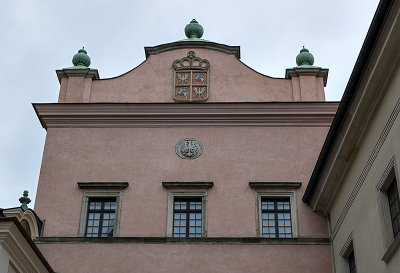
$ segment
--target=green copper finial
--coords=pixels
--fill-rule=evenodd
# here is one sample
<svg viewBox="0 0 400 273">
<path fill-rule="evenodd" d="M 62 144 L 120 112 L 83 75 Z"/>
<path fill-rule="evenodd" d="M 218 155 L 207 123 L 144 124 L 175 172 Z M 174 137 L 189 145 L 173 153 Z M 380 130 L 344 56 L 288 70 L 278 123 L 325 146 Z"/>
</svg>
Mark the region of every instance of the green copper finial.
<svg viewBox="0 0 400 273">
<path fill-rule="evenodd" d="M 88 68 L 90 66 L 91 62 L 90 58 L 87 54 L 87 51 L 83 48 L 79 50 L 77 54 L 74 55 L 72 59 L 72 64 L 73 62 L 74 66 L 84 66 Z"/>
<path fill-rule="evenodd" d="M 304 48 L 304 46 L 303 45 L 303 49 L 301 49 L 299 54 L 298 54 L 296 58 L 296 62 L 298 66 L 312 66 L 314 63 L 314 58 L 312 54 L 311 53 L 310 54 L 308 49 Z"/>
<path fill-rule="evenodd" d="M 29 207 L 27 206 L 31 201 L 31 200 L 28 196 L 28 192 L 26 189 L 23 193 L 23 197 L 19 198 L 19 202 L 21 203 L 21 206 L 23 210 L 25 210 Z"/>
<path fill-rule="evenodd" d="M 202 26 L 194 19 L 185 27 L 185 34 L 187 37 L 188 38 L 201 38 L 202 36 L 204 31 Z"/>
</svg>

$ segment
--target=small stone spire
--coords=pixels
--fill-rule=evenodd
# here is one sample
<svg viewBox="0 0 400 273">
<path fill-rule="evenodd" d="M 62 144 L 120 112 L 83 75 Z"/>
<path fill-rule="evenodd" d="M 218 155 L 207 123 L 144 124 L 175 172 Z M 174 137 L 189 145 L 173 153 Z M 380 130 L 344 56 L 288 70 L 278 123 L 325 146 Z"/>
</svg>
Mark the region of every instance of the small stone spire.
<svg viewBox="0 0 400 273">
<path fill-rule="evenodd" d="M 185 29 L 184 29 L 186 37 L 190 39 L 191 38 L 198 38 L 198 39 L 202 37 L 204 30 L 202 26 L 194 19 L 190 22 L 190 23 L 186 25 Z"/>
<path fill-rule="evenodd" d="M 312 54 L 311 53 L 310 54 L 308 49 L 304 48 L 304 45 L 303 47 L 300 51 L 296 58 L 296 62 L 298 66 L 312 66 L 314 63 L 314 58 Z"/>
<path fill-rule="evenodd" d="M 21 207 L 24 211 L 25 210 L 29 207 L 27 206 L 31 201 L 31 200 L 28 196 L 28 192 L 26 189 L 23 193 L 23 197 L 19 198 L 19 202 L 21 203 Z"/>
<path fill-rule="evenodd" d="M 76 66 L 83 66 L 87 68 L 90 66 L 91 62 L 90 58 L 87 54 L 87 51 L 83 48 L 78 51 L 78 53 L 73 56 L 72 61 L 73 65 Z"/>
</svg>

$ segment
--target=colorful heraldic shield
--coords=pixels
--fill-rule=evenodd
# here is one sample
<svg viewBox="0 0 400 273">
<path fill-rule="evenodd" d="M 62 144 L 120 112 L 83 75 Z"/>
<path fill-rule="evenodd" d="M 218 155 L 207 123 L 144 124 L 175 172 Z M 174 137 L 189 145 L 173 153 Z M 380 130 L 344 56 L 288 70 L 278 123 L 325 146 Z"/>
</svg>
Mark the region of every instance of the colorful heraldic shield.
<svg viewBox="0 0 400 273">
<path fill-rule="evenodd" d="M 196 57 L 194 51 L 189 51 L 187 57 L 173 61 L 174 75 L 174 84 L 173 97 L 175 101 L 180 102 L 203 102 L 208 100 L 209 96 L 209 67 L 210 65 L 208 60 Z"/>
</svg>

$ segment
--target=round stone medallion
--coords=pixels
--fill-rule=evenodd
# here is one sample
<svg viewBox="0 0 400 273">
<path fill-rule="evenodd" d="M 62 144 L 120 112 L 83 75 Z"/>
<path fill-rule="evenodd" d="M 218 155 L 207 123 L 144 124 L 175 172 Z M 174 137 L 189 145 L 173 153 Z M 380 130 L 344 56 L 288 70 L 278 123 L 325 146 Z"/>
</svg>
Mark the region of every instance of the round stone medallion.
<svg viewBox="0 0 400 273">
<path fill-rule="evenodd" d="M 180 157 L 184 159 L 194 159 L 198 157 L 202 154 L 203 150 L 202 144 L 196 139 L 182 139 L 177 143 L 176 148 L 176 154 Z"/>
</svg>

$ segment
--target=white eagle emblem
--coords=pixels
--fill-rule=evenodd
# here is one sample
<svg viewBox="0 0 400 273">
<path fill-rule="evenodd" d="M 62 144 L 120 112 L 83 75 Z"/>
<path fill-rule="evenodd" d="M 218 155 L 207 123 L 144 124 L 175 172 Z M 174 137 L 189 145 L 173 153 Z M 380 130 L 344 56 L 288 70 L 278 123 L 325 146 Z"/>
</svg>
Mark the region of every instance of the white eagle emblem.
<svg viewBox="0 0 400 273">
<path fill-rule="evenodd" d="M 189 74 L 185 74 L 182 76 L 183 75 L 179 73 L 178 72 L 177 77 L 179 81 L 179 83 L 184 84 L 186 84 L 189 78 Z"/>
<path fill-rule="evenodd" d="M 203 98 L 204 93 L 205 95 L 206 88 L 204 87 L 194 87 L 193 90 L 195 94 L 196 97 L 199 98 Z"/>
</svg>

